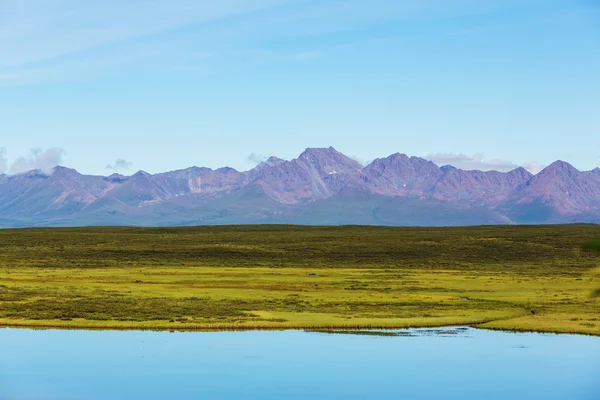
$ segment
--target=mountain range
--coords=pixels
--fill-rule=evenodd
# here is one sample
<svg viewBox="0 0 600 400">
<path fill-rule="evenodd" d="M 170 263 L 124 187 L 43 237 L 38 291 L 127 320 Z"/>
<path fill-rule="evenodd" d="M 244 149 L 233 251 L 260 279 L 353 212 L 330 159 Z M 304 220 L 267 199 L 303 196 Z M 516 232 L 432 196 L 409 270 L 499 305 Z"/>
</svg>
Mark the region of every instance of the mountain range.
<svg viewBox="0 0 600 400">
<path fill-rule="evenodd" d="M 0 227 L 108 225 L 193 225 L 283 223 L 328 225 L 351 224 L 434 226 L 496 224 L 534 224 L 586 222 L 600 223 L 600 168 L 590 171 L 580 171 L 564 161 L 556 161 L 534 176 L 522 167 L 508 172 L 464 170 L 448 165 L 441 167 L 428 160 L 397 153 L 374 161 L 365 166 L 331 148 L 308 148 L 292 161 L 272 157 L 248 171 L 241 172 L 228 167 L 216 169 L 197 167 L 156 174 L 141 171 L 129 176 L 114 174 L 107 176 L 82 175 L 75 170 L 58 166 L 47 172 L 36 170 L 16 175 L 0 175 Z"/>
</svg>

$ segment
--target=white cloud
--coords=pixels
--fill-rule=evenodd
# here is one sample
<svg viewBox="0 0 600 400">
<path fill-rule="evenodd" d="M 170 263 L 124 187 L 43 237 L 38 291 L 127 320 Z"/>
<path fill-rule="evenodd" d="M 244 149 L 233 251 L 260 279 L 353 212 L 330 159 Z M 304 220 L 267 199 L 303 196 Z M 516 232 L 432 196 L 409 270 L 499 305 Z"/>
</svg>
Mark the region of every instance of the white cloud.
<svg viewBox="0 0 600 400">
<path fill-rule="evenodd" d="M 347 156 L 357 162 L 362 166 L 364 166 L 368 165 L 374 161 L 374 159 L 366 159 L 362 157 L 360 157 L 354 154 L 349 155 Z"/>
<path fill-rule="evenodd" d="M 8 161 L 6 157 L 6 148 L 4 147 L 0 147 L 0 174 L 6 173 L 8 165 Z"/>
<path fill-rule="evenodd" d="M 481 171 L 497 170 L 503 172 L 513 170 L 519 166 L 514 163 L 509 161 L 499 160 L 490 160 L 488 161 L 484 160 L 484 156 L 480 154 L 469 155 L 452 153 L 436 153 L 427 155 L 425 158 L 430 160 L 440 166 L 447 165 L 451 165 L 457 168 L 468 170 L 483 170 Z"/>
<path fill-rule="evenodd" d="M 507 172 L 515 169 L 519 167 L 523 167 L 535 175 L 545 167 L 534 161 L 521 166 L 513 162 L 509 161 L 496 159 L 486 160 L 482 154 L 469 155 L 453 153 L 436 153 L 427 155 L 425 158 L 440 166 L 447 165 L 451 165 L 457 168 L 465 170 L 474 170 L 489 171 L 493 170 L 503 172 Z"/>
<path fill-rule="evenodd" d="M 122 158 L 117 158 L 113 164 L 110 164 L 106 165 L 106 169 L 113 170 L 125 170 L 130 168 L 133 164 L 133 163 Z"/>
<path fill-rule="evenodd" d="M 524 168 L 534 175 L 537 174 L 543 170 L 546 166 L 539 163 L 535 161 L 533 161 L 521 166 Z"/>
<path fill-rule="evenodd" d="M 26 156 L 17 158 L 10 167 L 9 172 L 12 174 L 17 174 L 27 172 L 33 170 L 40 170 L 45 173 L 51 173 L 53 168 L 61 164 L 64 150 L 59 148 L 51 148 L 44 150 L 37 148 L 35 149 L 31 149 L 30 153 Z"/>
<path fill-rule="evenodd" d="M 247 160 L 250 163 L 254 165 L 260 164 L 262 162 L 266 161 L 268 157 L 258 153 L 253 152 L 248 155 Z"/>
</svg>

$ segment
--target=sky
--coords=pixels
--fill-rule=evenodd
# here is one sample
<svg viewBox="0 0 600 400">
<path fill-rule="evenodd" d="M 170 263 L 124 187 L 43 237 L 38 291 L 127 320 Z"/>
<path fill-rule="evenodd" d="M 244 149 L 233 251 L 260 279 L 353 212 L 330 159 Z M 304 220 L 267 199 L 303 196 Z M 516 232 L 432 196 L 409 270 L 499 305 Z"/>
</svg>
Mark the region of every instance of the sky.
<svg viewBox="0 0 600 400">
<path fill-rule="evenodd" d="M 245 171 L 272 155 L 291 160 L 308 147 L 332 147 L 364 163 L 398 152 L 468 169 L 503 170 L 524 166 L 535 172 L 559 158 L 584 171 L 600 166 L 600 0 L 190 0 L 0 0 L 0 173 L 14 173 L 61 164 L 88 174 L 133 173 L 139 170 L 155 173 L 194 166 L 231 167 Z"/>
</svg>

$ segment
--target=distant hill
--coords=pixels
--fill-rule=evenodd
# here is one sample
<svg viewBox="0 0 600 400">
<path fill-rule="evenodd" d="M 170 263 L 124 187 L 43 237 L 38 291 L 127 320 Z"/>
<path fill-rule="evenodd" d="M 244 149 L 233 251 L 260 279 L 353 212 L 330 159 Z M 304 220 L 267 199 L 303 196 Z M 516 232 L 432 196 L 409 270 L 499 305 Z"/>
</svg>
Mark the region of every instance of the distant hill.
<svg viewBox="0 0 600 400">
<path fill-rule="evenodd" d="M 397 153 L 363 166 L 331 147 L 307 149 L 295 159 L 288 161 L 272 157 L 249 171 L 241 172 L 231 168 L 212 169 L 195 167 L 152 175 L 142 171 L 129 176 L 114 174 L 107 177 L 83 175 L 72 169 L 56 166 L 50 174 L 35 170 L 16 175 L 0 175 L 0 227 L 106 225 L 193 225 L 283 223 L 328 225 L 351 224 L 426 226 L 537 223 L 600 222 L 600 169 L 580 171 L 564 161 L 557 161 L 534 176 L 521 167 L 506 173 L 494 171 L 468 171 L 449 166 L 440 167 L 425 159 Z"/>
</svg>

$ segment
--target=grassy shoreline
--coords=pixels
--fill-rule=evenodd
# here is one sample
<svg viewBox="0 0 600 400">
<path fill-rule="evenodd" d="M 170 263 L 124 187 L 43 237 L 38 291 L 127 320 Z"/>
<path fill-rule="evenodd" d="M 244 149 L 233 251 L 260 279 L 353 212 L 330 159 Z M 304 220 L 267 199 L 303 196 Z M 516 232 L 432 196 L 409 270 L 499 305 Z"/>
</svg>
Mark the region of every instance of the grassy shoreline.
<svg viewBox="0 0 600 400">
<path fill-rule="evenodd" d="M 172 332 L 240 332 L 263 331 L 305 331 L 309 332 L 332 331 L 340 332 L 349 331 L 366 332 L 375 330 L 384 332 L 409 329 L 450 328 L 467 327 L 475 329 L 515 333 L 533 333 L 563 335 L 578 335 L 600 337 L 600 333 L 592 332 L 583 332 L 564 330 L 553 330 L 518 328 L 502 328 L 486 326 L 486 323 L 464 324 L 421 325 L 381 326 L 353 326 L 349 325 L 331 326 L 306 325 L 294 326 L 242 326 L 238 325 L 222 326 L 209 326 L 187 327 L 164 325 L 158 325 L 150 327 L 144 326 L 131 326 L 127 327 L 107 325 L 100 325 L 45 323 L 32 322 L 18 323 L 11 322 L 5 323 L 0 323 L 0 329 L 58 330 L 99 331 L 135 331 Z"/>
<path fill-rule="evenodd" d="M 600 235 L 600 226 L 592 225 L 444 228 L 237 226 L 182 228 L 79 228 L 0 230 L 0 327 L 83 329 L 136 329 L 193 331 L 277 329 L 379 329 L 461 326 L 514 331 L 600 335 L 600 299 L 589 296 L 600 283 L 600 279 L 590 271 L 600 262 L 596 255 L 581 251 L 581 244 Z"/>
</svg>

